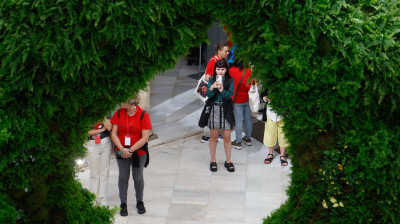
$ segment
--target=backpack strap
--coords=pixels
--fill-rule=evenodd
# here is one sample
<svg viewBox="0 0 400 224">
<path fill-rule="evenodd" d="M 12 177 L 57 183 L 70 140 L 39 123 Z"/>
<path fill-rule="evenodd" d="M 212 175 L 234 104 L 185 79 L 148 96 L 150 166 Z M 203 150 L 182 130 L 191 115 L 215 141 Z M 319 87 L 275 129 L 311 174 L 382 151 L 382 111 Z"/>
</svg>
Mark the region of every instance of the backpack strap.
<svg viewBox="0 0 400 224">
<path fill-rule="evenodd" d="M 147 112 L 144 110 L 142 111 L 144 112 L 142 112 L 140 120 L 142 121 L 143 118 L 145 113 Z"/>
<path fill-rule="evenodd" d="M 141 122 L 143 118 L 145 113 L 147 112 L 144 110 L 143 111 L 141 115 L 141 120 L 140 118 Z M 118 109 L 118 119 L 120 116 L 120 110 L 122 109 Z"/>
<path fill-rule="evenodd" d="M 147 167 L 149 163 L 150 158 L 148 148 L 148 142 L 146 142 L 144 146 L 143 145 L 142 150 L 144 150 L 147 155 L 146 161 L 144 167 Z M 144 109 L 141 115 L 141 122 L 146 112 Z"/>
</svg>

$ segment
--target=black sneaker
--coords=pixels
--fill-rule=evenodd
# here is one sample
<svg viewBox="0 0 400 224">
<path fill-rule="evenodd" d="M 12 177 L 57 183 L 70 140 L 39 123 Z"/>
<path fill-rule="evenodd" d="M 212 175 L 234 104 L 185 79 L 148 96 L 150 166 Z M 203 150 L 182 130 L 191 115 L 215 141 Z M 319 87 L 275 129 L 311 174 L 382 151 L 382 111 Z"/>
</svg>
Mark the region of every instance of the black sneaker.
<svg viewBox="0 0 400 224">
<path fill-rule="evenodd" d="M 137 206 L 136 204 L 138 214 L 144 214 L 146 211 L 146 209 L 145 209 L 143 201 L 137 201 Z"/>
<path fill-rule="evenodd" d="M 210 138 L 211 137 L 202 136 L 201 141 L 203 143 L 208 143 Z"/>
<path fill-rule="evenodd" d="M 243 141 L 247 146 L 251 146 L 252 144 L 251 140 L 252 139 L 243 137 L 242 139 L 242 143 Z"/>
<path fill-rule="evenodd" d="M 120 206 L 121 210 L 120 208 L 120 215 L 123 216 L 128 216 L 127 205 L 126 203 L 122 202 Z"/>
<path fill-rule="evenodd" d="M 241 143 L 237 143 L 235 140 L 231 142 L 232 149 L 233 148 L 234 148 L 238 150 L 241 150 Z"/>
</svg>

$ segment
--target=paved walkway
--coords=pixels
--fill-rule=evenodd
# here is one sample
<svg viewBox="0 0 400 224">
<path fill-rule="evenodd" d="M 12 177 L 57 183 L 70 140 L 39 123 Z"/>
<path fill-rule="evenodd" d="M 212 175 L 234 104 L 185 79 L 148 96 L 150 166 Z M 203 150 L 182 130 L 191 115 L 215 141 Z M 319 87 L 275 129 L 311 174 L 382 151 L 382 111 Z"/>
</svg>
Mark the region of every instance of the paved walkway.
<svg viewBox="0 0 400 224">
<path fill-rule="evenodd" d="M 187 66 L 182 59 L 173 70 L 167 71 L 164 75 L 155 77 L 151 84 L 151 104 L 150 115 L 154 130 L 159 138 L 150 142 L 150 164 L 144 171 L 145 184 L 144 201 L 147 213 L 143 215 L 138 215 L 135 207 L 135 194 L 132 180 L 128 192 L 128 208 L 129 216 L 121 217 L 118 212 L 115 216 L 115 224 L 139 224 L 144 223 L 161 224 L 240 224 L 253 224 L 262 223 L 262 219 L 287 199 L 285 191 L 290 181 L 289 175 L 291 171 L 289 167 L 281 167 L 278 154 L 270 165 L 265 165 L 263 161 L 267 154 L 267 148 L 261 143 L 253 139 L 253 146 L 242 146 L 242 150 L 232 149 L 232 161 L 236 168 L 236 172 L 230 174 L 223 166 L 225 157 L 222 140 L 218 143 L 217 154 L 218 172 L 212 174 L 209 170 L 209 164 L 210 158 L 208 144 L 200 143 L 202 129 L 196 126 L 203 103 L 191 96 L 197 81 L 187 75 L 198 73 L 198 66 Z M 111 159 L 108 202 L 110 206 L 119 206 L 118 187 L 118 169 L 115 159 Z M 85 168 L 77 175 L 84 187 L 89 188 L 89 169 Z"/>
</svg>

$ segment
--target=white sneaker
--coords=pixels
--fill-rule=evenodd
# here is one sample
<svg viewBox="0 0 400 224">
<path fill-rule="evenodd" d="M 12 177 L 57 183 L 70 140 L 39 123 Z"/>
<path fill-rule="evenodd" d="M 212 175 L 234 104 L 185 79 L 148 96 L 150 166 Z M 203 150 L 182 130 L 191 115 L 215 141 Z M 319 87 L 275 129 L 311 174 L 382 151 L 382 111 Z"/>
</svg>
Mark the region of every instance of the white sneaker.
<svg viewBox="0 0 400 224">
<path fill-rule="evenodd" d="M 242 139 L 242 143 L 243 141 L 247 146 L 251 146 L 252 144 L 251 140 L 252 139 L 243 137 Z"/>
<path fill-rule="evenodd" d="M 99 204 L 98 202 L 99 206 L 107 206 L 108 204 L 105 198 L 106 197 L 100 197 L 99 200 Z"/>
<path fill-rule="evenodd" d="M 235 142 L 237 141 L 235 140 L 231 142 L 231 147 L 237 149 L 237 150 L 241 150 L 242 149 L 241 145 L 241 141 L 240 143 Z"/>
</svg>

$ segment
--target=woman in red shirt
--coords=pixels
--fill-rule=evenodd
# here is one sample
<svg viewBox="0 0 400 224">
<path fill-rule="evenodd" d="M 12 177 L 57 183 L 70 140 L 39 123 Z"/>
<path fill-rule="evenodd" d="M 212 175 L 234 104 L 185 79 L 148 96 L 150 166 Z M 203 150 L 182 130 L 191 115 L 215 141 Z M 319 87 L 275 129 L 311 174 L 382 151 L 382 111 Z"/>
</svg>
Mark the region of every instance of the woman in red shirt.
<svg viewBox="0 0 400 224">
<path fill-rule="evenodd" d="M 111 136 L 116 148 L 116 155 L 119 172 L 119 178 L 118 183 L 119 191 L 119 195 L 121 202 L 121 208 L 120 212 L 121 216 L 128 216 L 127 205 L 127 192 L 130 173 L 130 169 L 132 169 L 132 175 L 134 182 L 135 192 L 136 190 L 137 212 L 143 215 L 146 211 L 143 202 L 143 192 L 144 188 L 143 169 L 147 166 L 149 159 L 147 144 L 152 126 L 148 113 L 138 106 L 140 99 L 137 97 L 129 99 L 126 103 L 121 103 L 121 109 L 115 112 L 112 118 L 111 122 L 113 125 Z"/>
<path fill-rule="evenodd" d="M 234 80 L 234 92 L 233 96 L 235 96 L 233 104 L 235 119 L 235 127 L 236 139 L 232 143 L 232 148 L 240 150 L 241 148 L 241 142 L 244 142 L 246 145 L 251 146 L 252 123 L 251 112 L 249 104 L 249 97 L 248 92 L 251 86 L 251 83 L 247 84 L 248 80 L 251 75 L 251 69 L 246 67 L 246 72 L 244 73 L 244 69 L 243 63 L 237 58 L 233 63 L 231 68 L 229 69 L 229 73 Z M 245 123 L 245 137 L 242 138 L 243 120 Z M 240 87 L 238 87 L 240 82 Z"/>
<path fill-rule="evenodd" d="M 221 60 L 227 58 L 229 54 L 229 47 L 227 43 L 220 42 L 219 41 L 215 47 L 217 54 L 211 58 L 207 65 L 207 67 L 205 73 L 205 79 L 208 83 L 210 76 L 211 78 L 214 74 L 214 71 L 215 65 L 218 60 Z"/>
</svg>

